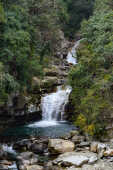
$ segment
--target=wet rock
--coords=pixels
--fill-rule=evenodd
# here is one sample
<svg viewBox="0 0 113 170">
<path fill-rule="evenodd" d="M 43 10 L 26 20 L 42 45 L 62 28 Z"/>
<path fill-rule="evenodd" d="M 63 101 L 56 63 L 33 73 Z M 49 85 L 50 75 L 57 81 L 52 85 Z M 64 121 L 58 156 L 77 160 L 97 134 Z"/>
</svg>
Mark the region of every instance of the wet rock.
<svg viewBox="0 0 113 170">
<path fill-rule="evenodd" d="M 45 169 L 41 166 L 37 165 L 30 165 L 32 166 L 28 166 L 27 169 L 28 170 L 43 170 Z"/>
<path fill-rule="evenodd" d="M 84 164 L 88 163 L 91 164 L 96 162 L 97 160 L 97 155 L 95 153 L 87 152 L 69 152 L 62 154 L 55 160 L 52 162 L 55 164 L 66 166 L 66 167 L 71 166 L 79 167 L 83 165 Z"/>
<path fill-rule="evenodd" d="M 23 140 L 22 140 L 18 142 L 16 142 L 13 146 L 14 149 L 17 150 L 26 150 L 30 148 L 32 143 L 29 139 L 25 139 Z"/>
<path fill-rule="evenodd" d="M 50 152 L 53 154 L 63 153 L 66 152 L 70 152 L 74 150 L 75 146 L 73 142 L 67 140 L 59 139 L 49 139 L 48 147 Z"/>
<path fill-rule="evenodd" d="M 47 149 L 47 145 L 42 143 L 38 144 L 39 143 L 35 143 L 31 145 L 31 151 L 35 153 L 45 153 L 43 152 Z"/>
<path fill-rule="evenodd" d="M 84 136 L 80 136 L 76 135 L 74 136 L 73 136 L 71 140 L 73 141 L 71 142 L 75 142 L 73 143 L 78 144 L 84 141 L 85 139 L 85 137 Z"/>
</svg>

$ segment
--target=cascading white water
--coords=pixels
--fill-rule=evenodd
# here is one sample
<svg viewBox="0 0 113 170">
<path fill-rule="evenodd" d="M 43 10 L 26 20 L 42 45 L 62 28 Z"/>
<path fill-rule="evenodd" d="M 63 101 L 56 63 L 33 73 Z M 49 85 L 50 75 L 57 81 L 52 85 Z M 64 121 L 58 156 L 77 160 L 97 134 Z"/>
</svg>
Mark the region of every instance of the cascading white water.
<svg viewBox="0 0 113 170">
<path fill-rule="evenodd" d="M 57 92 L 47 95 L 46 96 L 42 98 L 42 118 L 43 120 L 52 121 L 57 121 L 59 118 L 59 116 L 61 120 L 62 118 L 62 116 L 64 112 L 65 105 L 67 104 L 69 95 L 71 91 L 71 87 L 69 86 L 65 87 L 65 89 L 62 89 L 62 86 L 61 86 L 57 88 Z"/>
<path fill-rule="evenodd" d="M 76 53 L 76 49 L 79 45 L 81 40 L 79 40 L 79 42 L 78 40 L 72 48 L 71 51 L 68 52 L 67 58 L 67 62 L 74 65 L 77 64 L 77 59 L 76 58 L 77 54 Z"/>
<path fill-rule="evenodd" d="M 12 145 L 8 146 L 7 144 L 3 144 L 2 147 L 3 151 L 8 152 L 6 153 L 10 153 L 16 155 L 17 154 L 15 150 L 14 150 Z"/>
<path fill-rule="evenodd" d="M 67 86 L 63 88 L 62 86 L 58 86 L 57 89 L 57 91 L 53 93 L 49 94 L 45 95 L 47 96 L 42 97 L 41 103 L 42 113 L 42 121 L 34 123 L 29 125 L 29 127 L 35 127 L 33 126 L 39 127 L 43 127 L 56 125 L 59 123 L 56 121 L 60 120 L 61 122 L 65 109 L 65 105 L 66 105 L 68 101 L 69 95 L 71 92 L 72 88 L 69 86 Z"/>
</svg>

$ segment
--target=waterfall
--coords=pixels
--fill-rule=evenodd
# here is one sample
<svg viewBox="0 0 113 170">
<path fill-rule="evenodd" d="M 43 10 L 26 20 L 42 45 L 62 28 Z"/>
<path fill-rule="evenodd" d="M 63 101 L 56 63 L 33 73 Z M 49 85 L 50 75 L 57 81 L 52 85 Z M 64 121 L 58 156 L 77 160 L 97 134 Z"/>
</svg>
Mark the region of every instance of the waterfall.
<svg viewBox="0 0 113 170">
<path fill-rule="evenodd" d="M 46 96 L 42 97 L 41 103 L 42 113 L 42 121 L 38 122 L 28 125 L 30 127 L 43 127 L 57 125 L 58 123 L 58 122 L 62 121 L 62 118 L 65 110 L 65 106 L 68 102 L 69 95 L 71 92 L 72 88 L 69 86 L 67 86 L 63 88 L 62 86 L 58 86 L 57 89 L 57 91 L 53 93 L 45 95 Z"/>
<path fill-rule="evenodd" d="M 42 97 L 41 103 L 42 117 L 42 121 L 38 122 L 28 125 L 30 127 L 46 127 L 56 125 L 58 125 L 59 122 L 63 120 L 63 115 L 65 110 L 65 106 L 68 102 L 69 94 L 71 93 L 72 89 L 70 86 L 66 86 L 64 89 L 62 86 L 58 86 L 57 89 L 57 91 L 53 93 L 45 95 L 46 96 Z M 77 64 L 76 56 L 76 49 L 79 45 L 81 40 L 80 40 L 76 42 L 72 48 L 71 51 L 68 52 L 67 58 L 67 62 L 73 64 L 73 65 Z"/>
<path fill-rule="evenodd" d="M 68 53 L 67 58 L 67 62 L 74 65 L 77 64 L 77 58 L 76 60 L 77 54 L 76 53 L 76 49 L 79 45 L 81 40 L 80 40 L 76 42 L 75 42 L 74 46 L 72 48 Z"/>
<path fill-rule="evenodd" d="M 65 89 L 62 89 L 62 86 L 61 86 L 57 88 L 57 92 L 47 95 L 46 96 L 42 98 L 42 118 L 43 120 L 52 121 L 56 121 L 60 119 L 60 120 L 62 119 L 62 115 L 64 114 L 65 105 L 67 104 L 69 95 L 71 91 L 71 87 L 69 86 L 65 87 Z"/>
</svg>

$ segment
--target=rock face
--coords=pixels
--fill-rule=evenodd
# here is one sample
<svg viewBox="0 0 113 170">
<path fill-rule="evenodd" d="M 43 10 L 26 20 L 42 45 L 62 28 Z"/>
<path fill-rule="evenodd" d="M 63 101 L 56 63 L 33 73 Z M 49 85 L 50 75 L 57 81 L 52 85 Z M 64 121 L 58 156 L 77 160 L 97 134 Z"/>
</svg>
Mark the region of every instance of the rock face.
<svg viewBox="0 0 113 170">
<path fill-rule="evenodd" d="M 61 154 L 57 159 L 52 162 L 55 164 L 57 164 L 67 166 L 72 166 L 74 165 L 75 167 L 79 167 L 83 165 L 84 164 L 88 163 L 91 164 L 97 161 L 97 155 L 93 153 L 89 152 L 83 152 L 85 153 L 81 152 L 66 152 L 68 153 Z"/>
<path fill-rule="evenodd" d="M 61 139 L 50 139 L 48 144 L 48 148 L 51 153 L 56 154 L 62 153 L 69 152 L 73 151 L 75 147 L 74 143 L 70 141 Z"/>
</svg>

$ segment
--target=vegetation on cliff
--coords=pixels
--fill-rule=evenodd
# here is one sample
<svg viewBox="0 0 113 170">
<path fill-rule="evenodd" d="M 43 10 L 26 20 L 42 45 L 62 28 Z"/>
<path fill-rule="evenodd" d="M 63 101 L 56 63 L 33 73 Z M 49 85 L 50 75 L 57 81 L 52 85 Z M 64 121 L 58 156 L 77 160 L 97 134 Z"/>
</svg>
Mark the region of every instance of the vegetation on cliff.
<svg viewBox="0 0 113 170">
<path fill-rule="evenodd" d="M 85 40 L 80 44 L 80 48 L 78 50 L 78 63 L 70 72 L 69 76 L 70 82 L 73 88 L 73 91 L 71 96 L 73 104 L 75 108 L 73 119 L 75 120 L 75 124 L 81 127 L 83 131 L 87 132 L 91 135 L 98 135 L 108 123 L 111 119 L 113 111 L 113 21 L 113 2 L 106 0 L 100 1 L 102 0 L 96 0 L 93 14 L 88 21 L 84 20 L 81 25 L 81 33 Z"/>
<path fill-rule="evenodd" d="M 43 68 L 48 65 L 48 60 L 51 60 L 50 56 L 54 56 L 54 54 L 61 44 L 60 37 L 60 30 L 64 31 L 66 35 L 70 36 L 74 29 L 79 27 L 74 28 L 76 24 L 79 25 L 83 17 L 88 17 L 89 11 L 87 15 L 87 8 L 89 9 L 89 5 L 90 3 L 86 1 L 80 0 L 80 5 L 77 0 L 76 2 L 72 0 L 71 1 L 65 0 L 37 0 L 39 1 L 33 0 L 18 0 L 14 1 L 6 0 L 0 0 L 0 68 L 1 66 L 0 73 L 0 103 L 5 103 L 9 94 L 15 90 L 21 90 L 27 87 L 27 89 L 31 89 L 32 76 L 41 77 L 45 74 L 44 73 Z M 79 15 L 77 10 L 79 10 L 80 16 Z M 73 23 L 73 26 L 68 23 Z M 75 16 L 76 14 L 76 19 L 74 22 Z M 80 8 L 82 11 L 81 13 Z"/>
</svg>

